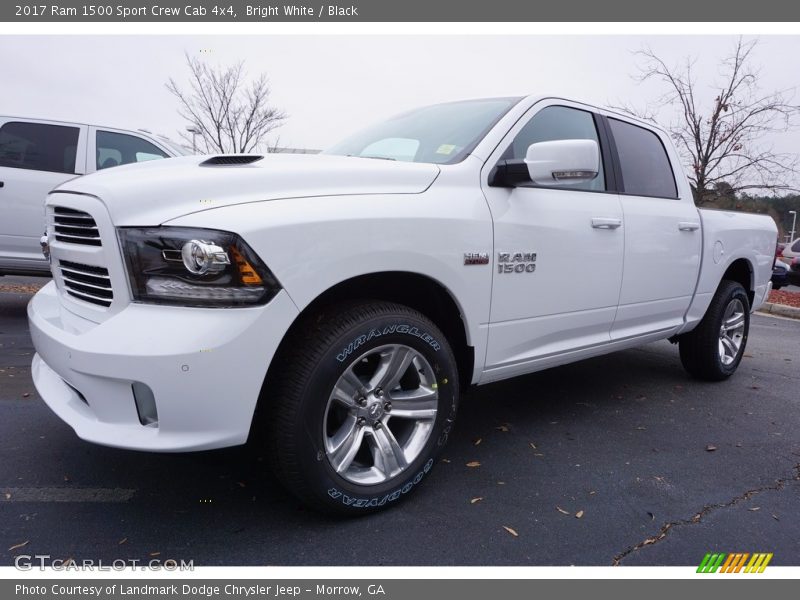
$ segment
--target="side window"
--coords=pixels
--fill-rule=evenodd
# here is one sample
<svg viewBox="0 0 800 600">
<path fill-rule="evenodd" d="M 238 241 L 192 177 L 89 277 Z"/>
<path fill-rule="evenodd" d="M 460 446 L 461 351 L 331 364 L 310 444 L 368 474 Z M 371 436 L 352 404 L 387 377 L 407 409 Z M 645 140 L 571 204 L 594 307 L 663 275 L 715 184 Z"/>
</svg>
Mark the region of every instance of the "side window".
<svg viewBox="0 0 800 600">
<path fill-rule="evenodd" d="M 528 148 L 531 144 L 547 141 L 583 139 L 593 140 L 599 144 L 599 140 L 593 116 L 590 112 L 561 106 L 549 106 L 536 113 L 517 135 L 511 145 L 503 155 L 503 159 L 524 159 Z M 570 185 L 562 185 L 558 188 L 597 191 L 606 190 L 603 165 L 601 158 L 599 174 L 592 181 Z"/>
<path fill-rule="evenodd" d="M 137 136 L 98 130 L 96 136 L 96 169 L 99 170 L 124 164 L 165 158 L 169 156 L 151 143 Z"/>
<path fill-rule="evenodd" d="M 75 173 L 76 152 L 79 138 L 79 128 L 66 126 L 23 122 L 9 122 L 0 127 L 0 166 L 71 174 Z"/>
<path fill-rule="evenodd" d="M 659 137 L 653 132 L 635 125 L 614 119 L 608 119 L 618 152 L 625 194 L 669 198 L 678 198 L 674 175 L 665 149 Z"/>
</svg>

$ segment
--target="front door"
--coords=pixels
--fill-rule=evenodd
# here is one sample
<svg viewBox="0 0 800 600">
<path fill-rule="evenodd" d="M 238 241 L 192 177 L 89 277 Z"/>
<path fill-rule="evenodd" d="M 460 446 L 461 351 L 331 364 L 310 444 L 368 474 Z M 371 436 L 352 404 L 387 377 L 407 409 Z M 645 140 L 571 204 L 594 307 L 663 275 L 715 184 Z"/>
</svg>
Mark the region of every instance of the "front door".
<svg viewBox="0 0 800 600">
<path fill-rule="evenodd" d="M 531 371 L 564 352 L 608 344 L 618 302 L 623 272 L 624 226 L 620 198 L 606 179 L 608 150 L 598 134 L 597 117 L 578 105 L 558 101 L 539 103 L 514 127 L 490 158 L 482 173 L 482 181 L 494 222 L 495 249 L 493 264 L 494 272 L 486 370 L 483 382 Z M 529 145 L 538 142 L 565 139 L 590 139 L 598 142 L 604 157 L 599 175 L 589 182 L 557 187 L 493 187 L 488 184 L 489 174 L 498 161 L 524 158 Z"/>
</svg>

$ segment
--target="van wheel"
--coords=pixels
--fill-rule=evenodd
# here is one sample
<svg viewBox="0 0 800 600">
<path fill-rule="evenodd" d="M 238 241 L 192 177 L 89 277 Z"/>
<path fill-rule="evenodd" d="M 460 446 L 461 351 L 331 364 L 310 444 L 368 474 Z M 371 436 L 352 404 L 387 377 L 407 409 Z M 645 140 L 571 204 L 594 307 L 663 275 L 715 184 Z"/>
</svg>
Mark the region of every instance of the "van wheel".
<svg viewBox="0 0 800 600">
<path fill-rule="evenodd" d="M 456 362 L 445 336 L 431 321 L 418 312 L 401 305 L 378 301 L 334 306 L 305 318 L 287 340 L 267 380 L 266 412 L 269 455 L 278 479 L 305 504 L 320 510 L 356 515 L 391 507 L 410 494 L 427 475 L 448 438 L 455 419 L 459 393 Z"/>
<path fill-rule="evenodd" d="M 679 337 L 679 346 L 681 361 L 685 369 L 696 378 L 709 381 L 719 381 L 730 377 L 736 370 L 743 356 L 749 332 L 750 316 L 749 298 L 745 290 L 739 283 L 725 280 L 720 285 L 704 317 L 694 330 Z"/>
</svg>

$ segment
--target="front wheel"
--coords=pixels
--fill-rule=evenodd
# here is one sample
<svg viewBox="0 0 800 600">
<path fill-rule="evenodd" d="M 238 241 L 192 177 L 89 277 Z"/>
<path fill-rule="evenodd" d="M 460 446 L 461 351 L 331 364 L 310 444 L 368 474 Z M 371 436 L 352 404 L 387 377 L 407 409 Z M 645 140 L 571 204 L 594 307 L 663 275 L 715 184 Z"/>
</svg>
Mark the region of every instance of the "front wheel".
<svg viewBox="0 0 800 600">
<path fill-rule="evenodd" d="M 423 315 L 407 307 L 385 302 L 371 302 L 334 307 L 308 317 L 292 335 L 271 373 L 267 411 L 270 454 L 276 474 L 286 487 L 305 503 L 317 509 L 348 514 L 361 514 L 391 506 L 414 490 L 432 468 L 435 458 L 446 442 L 455 418 L 458 398 L 458 377 L 454 356 L 442 332 Z"/>
<path fill-rule="evenodd" d="M 748 336 L 750 320 L 749 298 L 745 290 L 739 283 L 725 280 L 720 285 L 699 325 L 692 331 L 680 337 L 679 346 L 681 361 L 685 369 L 696 378 L 711 381 L 719 381 L 730 377 L 736 370 L 743 356 Z"/>
</svg>

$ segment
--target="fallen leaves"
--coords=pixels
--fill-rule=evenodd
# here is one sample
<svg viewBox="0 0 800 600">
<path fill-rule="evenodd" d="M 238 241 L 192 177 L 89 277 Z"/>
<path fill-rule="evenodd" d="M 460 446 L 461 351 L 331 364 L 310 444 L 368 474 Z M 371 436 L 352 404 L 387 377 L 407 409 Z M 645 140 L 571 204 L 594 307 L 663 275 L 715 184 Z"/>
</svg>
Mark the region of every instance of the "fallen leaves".
<svg viewBox="0 0 800 600">
<path fill-rule="evenodd" d="M 10 500 L 12 498 L 12 494 L 7 492 L 3 494 L 6 500 Z"/>
<path fill-rule="evenodd" d="M 570 516 L 572 514 L 559 506 L 557 506 L 555 507 L 557 511 L 564 515 Z"/>
<path fill-rule="evenodd" d="M 28 392 L 26 392 L 22 394 L 23 399 L 24 398 L 26 398 L 30 397 L 30 393 Z"/>
<path fill-rule="evenodd" d="M 508 432 L 509 430 L 509 425 L 507 424 L 502 424 L 502 425 L 495 427 L 495 430 L 502 432 Z"/>
<path fill-rule="evenodd" d="M 717 449 L 716 445 L 708 444 L 705 449 L 706 451 L 711 452 L 716 451 Z"/>
<path fill-rule="evenodd" d="M 502 526 L 508 533 L 514 537 L 519 537 L 519 535 L 517 531 L 516 532 L 513 528 L 503 525 L 505 526 Z"/>
<path fill-rule="evenodd" d="M 529 446 L 534 450 L 537 450 L 537 447 L 535 443 L 531 442 L 529 442 Z"/>
<path fill-rule="evenodd" d="M 582 510 L 580 510 L 574 514 L 575 518 L 580 519 L 584 516 L 584 511 Z"/>
<path fill-rule="evenodd" d="M 473 443 L 474 446 L 477 446 L 481 444 L 482 442 L 482 438 L 477 438 Z"/>
<path fill-rule="evenodd" d="M 28 545 L 31 542 L 28 540 L 25 541 L 20 543 L 12 546 L 6 550 L 9 552 L 22 548 Z"/>
<path fill-rule="evenodd" d="M 155 551 L 157 552 L 150 552 L 149 555 L 151 557 L 156 557 L 161 555 L 161 552 L 159 551 Z"/>
<path fill-rule="evenodd" d="M 474 504 L 473 505 L 482 501 L 483 501 L 484 498 L 482 497 L 475 497 L 470 500 L 470 504 Z"/>
<path fill-rule="evenodd" d="M 122 545 L 128 542 L 128 538 L 126 537 L 122 539 L 118 542 L 118 545 Z"/>
<path fill-rule="evenodd" d="M 470 468 L 474 468 L 482 466 L 480 465 L 482 464 L 478 461 L 471 461 L 466 463 L 466 466 Z"/>
<path fill-rule="evenodd" d="M 760 509 L 760 507 L 752 507 L 748 509 L 748 510 L 752 512 L 759 511 Z"/>
</svg>

